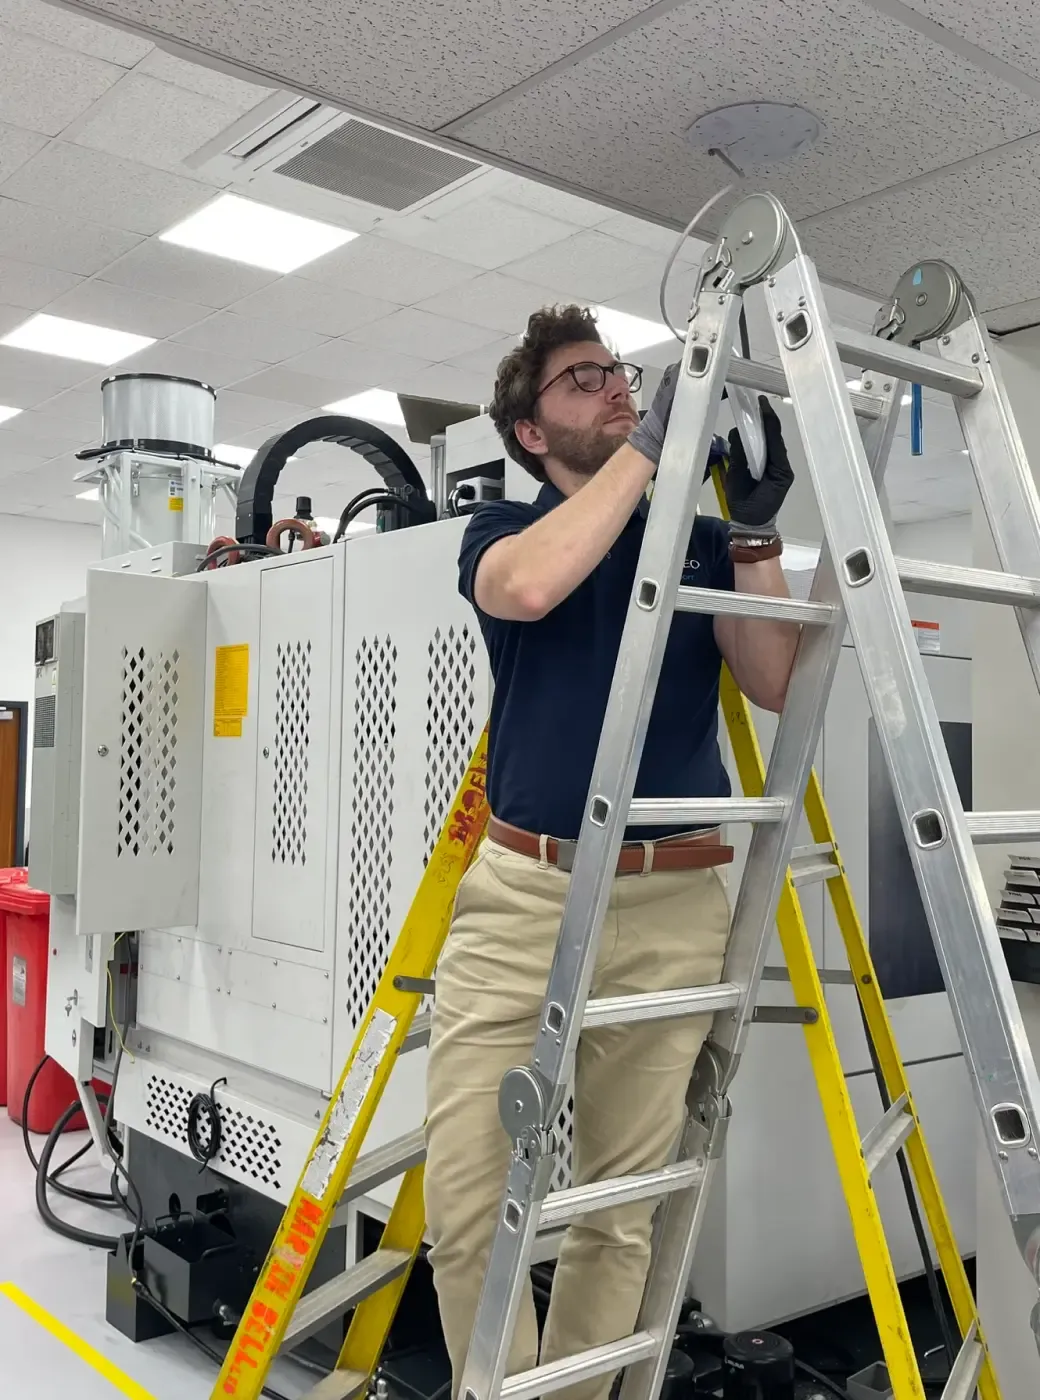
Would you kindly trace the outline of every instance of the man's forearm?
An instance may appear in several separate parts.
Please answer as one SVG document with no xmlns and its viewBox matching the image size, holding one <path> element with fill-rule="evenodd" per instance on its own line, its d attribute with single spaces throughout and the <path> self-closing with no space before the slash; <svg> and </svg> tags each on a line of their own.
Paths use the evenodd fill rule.
<svg viewBox="0 0 1040 1400">
<path fill-rule="evenodd" d="M 729 665 L 742 691 L 761 708 L 776 710 L 782 708 L 801 630 L 800 624 L 761 618 L 732 618 L 732 645 L 734 654 Z M 734 585 L 737 592 L 778 597 L 790 596 L 780 557 L 753 563 L 735 563 L 734 568 Z"/>
<path fill-rule="evenodd" d="M 578 587 L 604 558 L 636 508 L 656 468 L 652 462 L 626 443 L 581 489 L 522 532 L 492 546 L 479 567 L 476 582 L 477 605 L 493 615 L 528 620 L 544 616 Z"/>
</svg>

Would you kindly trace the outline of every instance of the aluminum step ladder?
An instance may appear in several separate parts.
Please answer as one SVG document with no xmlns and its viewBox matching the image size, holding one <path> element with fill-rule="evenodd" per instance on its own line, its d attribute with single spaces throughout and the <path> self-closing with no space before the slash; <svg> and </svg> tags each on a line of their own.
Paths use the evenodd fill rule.
<svg viewBox="0 0 1040 1400">
<path fill-rule="evenodd" d="M 781 204 L 766 193 L 738 203 L 704 260 L 690 316 L 682 364 L 531 1062 L 506 1072 L 499 1095 L 500 1117 L 514 1147 L 461 1385 L 461 1400 L 532 1400 L 590 1377 L 624 1371 L 620 1400 L 657 1400 L 713 1174 L 722 1152 L 731 1111 L 728 1094 L 755 1011 L 767 951 L 792 859 L 794 840 L 846 624 L 852 635 L 990 1151 L 1027 1267 L 1040 1284 L 1040 1088 L 972 842 L 1040 838 L 1040 812 L 967 814 L 962 809 L 901 590 L 904 585 L 1013 605 L 1040 685 L 1040 504 L 985 332 L 957 275 L 942 263 L 922 263 L 905 274 L 871 336 L 831 330 L 816 272 Z M 733 364 L 731 378 L 764 389 L 763 376 L 791 397 L 823 523 L 825 541 L 808 602 L 680 588 L 680 577 L 744 292 L 763 283 L 783 371 Z M 633 800 L 633 789 L 674 609 L 790 618 L 804 629 L 761 797 Z M 588 992 L 617 856 L 627 825 L 725 823 L 753 823 L 745 874 L 735 903 L 726 965 L 720 985 L 589 1004 Z M 553 1127 L 573 1075 L 578 1038 L 592 1011 L 598 1023 L 715 1012 L 688 1096 L 689 1116 L 674 1160 L 660 1169 L 547 1196 L 555 1148 Z M 879 375 L 872 414 L 890 437 L 895 419 L 876 398 L 898 405 L 903 379 L 952 393 L 1005 573 L 899 565 L 889 545 L 867 455 L 842 367 L 841 357 Z M 506 1378 L 505 1367 L 537 1229 L 547 1212 L 559 1221 L 616 1203 L 661 1197 L 643 1306 L 633 1334 Z M 997 1393 L 976 1317 L 964 1333 L 943 1400 Z M 868 1178 L 919 1132 L 902 1094 L 861 1141 L 862 1163 Z M 1031 1319 L 1040 1342 L 1040 1306 Z M 935 354 L 914 348 L 935 341 Z"/>
</svg>

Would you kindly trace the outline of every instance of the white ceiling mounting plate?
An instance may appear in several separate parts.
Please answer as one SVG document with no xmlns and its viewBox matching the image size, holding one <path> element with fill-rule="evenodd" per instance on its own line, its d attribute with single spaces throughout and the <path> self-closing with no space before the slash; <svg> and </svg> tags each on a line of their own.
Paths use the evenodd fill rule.
<svg viewBox="0 0 1040 1400">
<path fill-rule="evenodd" d="M 821 123 L 811 111 L 793 104 L 763 101 L 736 104 L 716 109 L 701 116 L 686 131 L 687 139 L 698 148 L 706 151 L 719 150 L 743 173 L 774 166 L 792 158 L 813 145 L 821 132 Z"/>
</svg>

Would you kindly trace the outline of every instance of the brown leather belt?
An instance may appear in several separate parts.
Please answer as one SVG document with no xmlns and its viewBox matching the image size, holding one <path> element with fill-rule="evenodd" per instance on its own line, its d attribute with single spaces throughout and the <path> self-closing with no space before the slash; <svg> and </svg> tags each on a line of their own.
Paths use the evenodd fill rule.
<svg viewBox="0 0 1040 1400">
<path fill-rule="evenodd" d="M 652 842 L 626 842 L 620 850 L 616 874 L 705 869 L 729 863 L 733 860 L 734 847 L 722 844 L 718 828 L 701 832 L 679 835 Z M 541 839 L 537 834 L 520 829 L 491 816 L 488 823 L 487 834 L 489 839 L 511 851 L 538 860 L 544 859 L 561 871 L 570 872 L 578 842 L 550 837 L 545 839 L 544 858 Z"/>
</svg>

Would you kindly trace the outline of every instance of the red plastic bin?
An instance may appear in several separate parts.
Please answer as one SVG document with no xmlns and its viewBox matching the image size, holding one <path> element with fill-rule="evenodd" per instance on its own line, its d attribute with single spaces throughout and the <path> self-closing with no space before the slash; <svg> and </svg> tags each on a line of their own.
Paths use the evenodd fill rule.
<svg viewBox="0 0 1040 1400">
<path fill-rule="evenodd" d="M 0 887 L 0 910 L 6 917 L 6 952 L 4 958 L 7 1012 L 7 1040 L 6 1092 L 8 1116 L 20 1125 L 25 1091 L 31 1075 L 44 1056 L 49 948 L 49 894 L 15 881 Z M 31 1133 L 48 1134 L 65 1109 L 78 1098 L 76 1083 L 54 1060 L 48 1060 L 35 1084 L 30 1104 L 28 1127 Z M 74 1119 L 68 1127 L 83 1126 Z"/>
<path fill-rule="evenodd" d="M 7 1104 L 7 995 L 0 995 L 0 1108 Z M 12 883 L 23 884 L 27 881 L 28 871 L 23 867 L 0 869 L 0 889 Z M 6 942 L 6 912 L 0 907 L 0 968 L 7 969 Z"/>
</svg>

